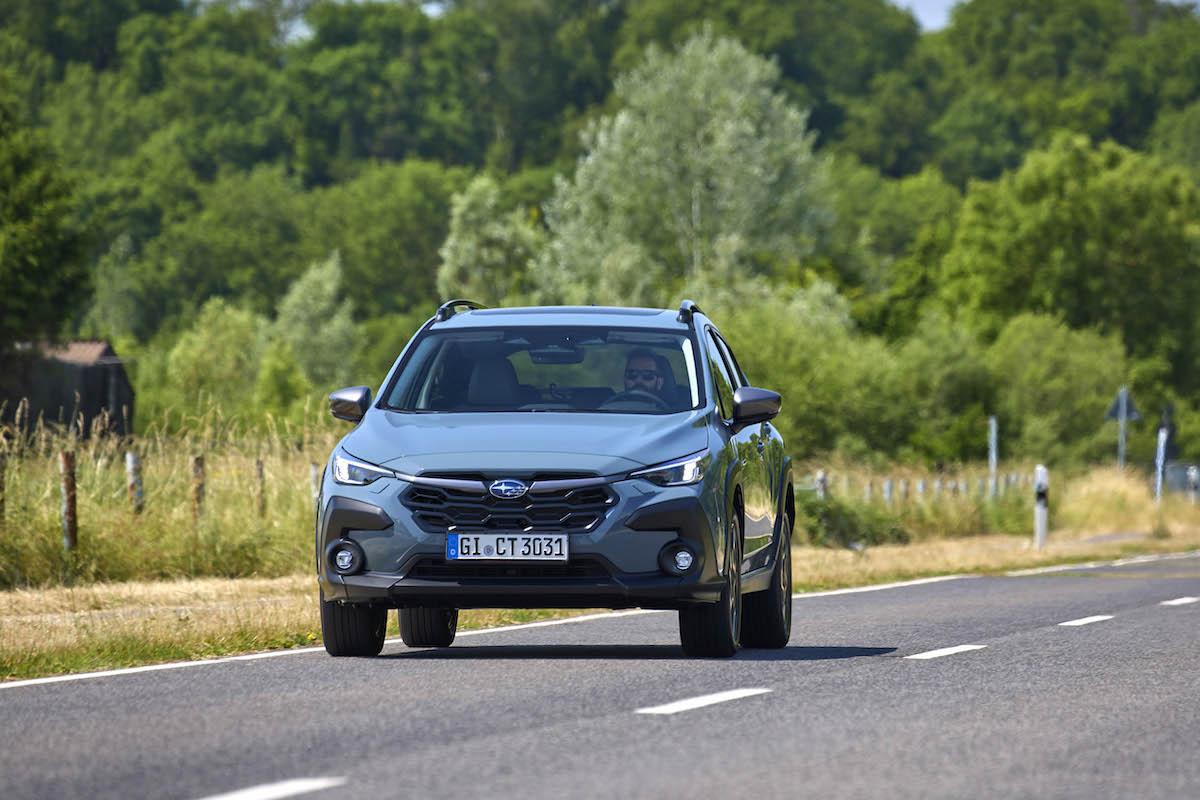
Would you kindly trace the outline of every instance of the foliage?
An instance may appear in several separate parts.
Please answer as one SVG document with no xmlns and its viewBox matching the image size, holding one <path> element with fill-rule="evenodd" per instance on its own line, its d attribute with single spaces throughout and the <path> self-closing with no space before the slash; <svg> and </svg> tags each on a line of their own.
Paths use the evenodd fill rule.
<svg viewBox="0 0 1200 800">
<path fill-rule="evenodd" d="M 1087 330 L 1074 330 L 1050 317 L 1026 314 L 1011 318 L 987 353 L 986 360 L 997 384 L 997 411 L 1006 434 L 1005 440 L 1012 443 L 1006 456 L 1056 462 L 1099 458 L 1109 453 L 1108 436 L 1101 423 L 1113 395 L 1113 387 L 1120 386 L 1126 372 L 1123 349 L 1118 339 Z"/>
<path fill-rule="evenodd" d="M 200 311 L 193 326 L 181 335 L 169 354 L 166 385 L 175 408 L 187 414 L 198 415 L 212 406 L 234 412 L 244 407 L 246 399 L 252 396 L 263 338 L 263 320 L 250 312 L 231 305 L 219 297 L 206 303 Z"/>
<path fill-rule="evenodd" d="M 275 370 L 290 357 L 298 365 L 309 384 L 331 391 L 351 380 L 351 357 L 357 340 L 351 302 L 341 300 L 343 281 L 340 257 L 335 253 L 325 261 L 312 264 L 304 274 L 294 282 L 278 305 L 276 318 L 271 328 L 271 336 L 286 345 L 286 349 L 277 348 L 272 352 L 276 359 Z M 288 391 L 283 396 L 297 396 L 303 393 Z M 298 386 L 293 380 L 289 388 Z"/>
<path fill-rule="evenodd" d="M 989 337 L 997 334 L 1006 320 L 1026 310 L 1057 315 L 1073 328 L 1095 327 L 1119 335 L 1134 358 L 1162 356 L 1171 364 L 1175 386 L 1196 387 L 1197 332 L 1195 310 L 1200 299 L 1200 188 L 1190 175 L 1111 143 L 1094 146 L 1081 137 L 1063 136 L 1048 149 L 1030 155 L 1020 169 L 993 184 L 975 183 L 968 191 L 951 248 L 943 259 L 939 293 L 947 308 L 957 309 L 966 323 Z"/>
<path fill-rule="evenodd" d="M 89 276 L 83 259 L 84 235 L 72 218 L 75 200 L 70 184 L 59 169 L 54 156 L 40 132 L 20 122 L 14 103 L 2 93 L 4 85 L 0 72 L 0 299 L 0 353 L 16 341 L 58 335 L 62 319 L 84 298 Z"/>
<path fill-rule="evenodd" d="M 438 292 L 443 297 L 463 297 L 494 305 L 524 295 L 527 290 L 526 272 L 529 261 L 538 253 L 542 243 L 541 230 L 530 225 L 521 208 L 503 214 L 500 208 L 500 188 L 494 179 L 484 175 L 474 179 L 462 193 L 455 195 L 452 203 L 449 233 L 440 251 L 442 261 L 438 271 Z"/>
<path fill-rule="evenodd" d="M 984 416 L 1022 407 L 1021 421 L 1004 421 L 1005 446 L 1069 460 L 1091 457 L 1105 424 L 1083 408 L 1076 426 L 1040 406 L 1067 394 L 1043 393 L 1031 377 L 1024 400 L 1010 390 L 1012 360 L 995 358 L 994 343 L 1013 319 L 1032 313 L 1062 324 L 1048 334 L 1065 347 L 1091 346 L 1090 330 L 1123 365 L 1075 388 L 1108 399 L 1124 380 L 1150 415 L 1174 402 L 1185 456 L 1200 446 L 1200 323 L 1196 322 L 1200 155 L 1200 13 L 1166 0 L 969 0 L 957 6 L 945 30 L 921 34 L 911 13 L 885 0 L 582 0 L 457 0 L 439 4 L 281 0 L 239 2 L 0 0 L 1 164 L 5 173 L 0 288 L 0 342 L 59 334 L 113 339 L 135 379 L 141 420 L 195 404 L 172 375 L 172 352 L 225 341 L 196 327 L 211 300 L 252 318 L 259 338 L 235 371 L 237 413 L 295 415 L 335 382 L 376 382 L 445 294 L 468 294 L 498 304 L 551 301 L 675 304 L 686 293 L 714 312 L 755 374 L 788 396 L 782 421 L 797 454 L 829 452 L 934 463 L 979 458 Z M 315 350 L 283 330 L 319 329 L 333 319 L 338 333 Z M 1130 458 L 1147 459 L 1152 443 L 1148 424 L 1133 429 Z M 340 253 L 340 280 L 305 275 L 332 252 Z M 300 291 L 320 295 L 319 311 L 284 299 Z M 16 247 L 27 266 L 11 271 Z"/>
<path fill-rule="evenodd" d="M 725 270 L 750 268 L 755 260 L 794 259 L 811 252 L 825 222 L 824 166 L 812 151 L 812 136 L 806 129 L 804 116 L 777 93 L 778 68 L 729 39 L 717 38 L 707 29 L 670 54 L 651 47 L 644 64 L 619 80 L 614 91 L 623 109 L 589 127 L 574 178 L 560 181 L 546 211 L 551 238 L 534 268 L 535 283 L 546 298 L 579 302 L 595 301 L 659 305 L 671 301 L 680 282 Z"/>
</svg>

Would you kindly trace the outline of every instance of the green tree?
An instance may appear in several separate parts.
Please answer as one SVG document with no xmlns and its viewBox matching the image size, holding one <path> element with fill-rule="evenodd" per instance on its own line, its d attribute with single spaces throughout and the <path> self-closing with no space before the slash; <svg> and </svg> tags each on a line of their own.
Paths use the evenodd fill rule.
<svg viewBox="0 0 1200 800">
<path fill-rule="evenodd" d="M 1166 160 L 1189 168 L 1195 173 L 1200 174 L 1200 99 L 1178 110 L 1167 111 L 1159 115 L 1149 136 L 1149 149 Z"/>
<path fill-rule="evenodd" d="M 448 232 L 452 196 L 466 186 L 470 174 L 463 168 L 444 166 L 436 162 L 412 160 L 399 164 L 377 164 L 364 168 L 355 179 L 310 194 L 313 224 L 304 232 L 307 251 L 331 247 L 341 254 L 345 278 L 344 290 L 356 309 L 369 316 L 419 309 L 425 313 L 436 307 L 438 251 Z"/>
<path fill-rule="evenodd" d="M 84 259 L 85 235 L 74 222 L 75 201 L 70 184 L 60 170 L 55 156 L 40 133 L 19 121 L 17 111 L 0 76 L 0 352 L 6 349 L 15 341 L 55 335 L 86 296 L 89 278 Z"/>
<path fill-rule="evenodd" d="M 179 337 L 169 353 L 166 373 L 167 393 L 173 409 L 188 414 L 204 413 L 215 407 L 232 416 L 245 409 L 246 399 L 253 396 L 264 337 L 265 321 L 251 312 L 232 305 L 220 298 L 214 298 L 204 305 L 192 326 Z"/>
<path fill-rule="evenodd" d="M 918 41 L 919 27 L 911 13 L 883 0 L 803 0 L 781 3 L 770 0 L 647 0 L 629 5 L 613 61 L 619 70 L 632 70 L 642 59 L 644 50 L 650 43 L 669 48 L 685 42 L 708 24 L 718 33 L 739 40 L 751 51 L 774 60 L 779 67 L 782 89 L 796 106 L 812 109 L 810 123 L 824 142 L 839 140 L 850 100 L 868 94 L 874 76 L 901 67 Z"/>
<path fill-rule="evenodd" d="M 1090 460 L 1107 455 L 1111 446 L 1111 430 L 1105 428 L 1104 415 L 1116 389 L 1122 384 L 1126 371 L 1123 348 L 1117 336 L 1104 336 L 1092 330 L 1072 330 L 1052 317 L 1026 313 L 1009 320 L 984 357 L 997 386 L 997 408 L 1006 442 L 1011 442 L 1011 456 L 1049 462 Z"/>
<path fill-rule="evenodd" d="M 307 400 L 313 395 L 313 388 L 289 343 L 281 339 L 274 339 L 265 346 L 254 384 L 254 408 L 259 413 L 294 419 L 301 417 Z"/>
<path fill-rule="evenodd" d="M 308 382 L 317 387 L 333 389 L 348 382 L 352 372 L 352 358 L 356 343 L 353 308 L 350 302 L 342 299 L 342 269 L 339 256 L 335 253 L 323 262 L 314 263 L 294 282 L 280 302 L 271 333 L 274 338 L 286 343 Z M 276 352 L 278 359 L 284 355 Z"/>
<path fill-rule="evenodd" d="M 70 61 L 84 62 L 97 69 L 103 69 L 112 63 L 116 55 L 118 30 L 124 22 L 140 14 L 169 14 L 183 10 L 181 0 L 106 0 L 100 3 L 89 0 L 0 0 L 0 16 L 6 28 L 22 40 L 51 55 L 60 65 Z"/>
<path fill-rule="evenodd" d="M 664 303 L 673 300 L 681 280 L 699 278 L 722 263 L 748 264 L 800 258 L 812 252 L 828 221 L 824 162 L 812 153 L 813 136 L 805 128 L 805 117 L 777 92 L 778 68 L 729 39 L 718 38 L 705 31 L 669 54 L 650 47 L 645 64 L 617 81 L 615 93 L 623 109 L 589 127 L 574 178 L 560 181 L 545 212 L 551 239 L 534 267 L 535 284 L 550 298 L 582 302 Z"/>
<path fill-rule="evenodd" d="M 1008 319 L 1025 310 L 1055 315 L 1074 328 L 1094 327 L 1119 336 L 1135 359 L 1162 355 L 1171 365 L 1174 386 L 1197 387 L 1197 306 L 1200 300 L 1200 192 L 1192 174 L 1110 143 L 1094 146 L 1081 136 L 1063 136 L 1047 150 L 1031 153 L 1020 169 L 994 184 L 974 183 L 969 187 L 951 247 L 942 260 L 939 294 L 947 308 L 960 311 L 962 320 L 987 336 L 995 336 Z"/>
<path fill-rule="evenodd" d="M 490 176 L 482 175 L 473 180 L 462 193 L 455 195 L 452 205 L 449 235 L 439 252 L 442 259 L 438 272 L 438 290 L 442 297 L 465 297 L 496 305 L 526 292 L 526 267 L 542 245 L 542 231 L 531 224 L 523 209 L 502 210 L 500 186 Z"/>
</svg>

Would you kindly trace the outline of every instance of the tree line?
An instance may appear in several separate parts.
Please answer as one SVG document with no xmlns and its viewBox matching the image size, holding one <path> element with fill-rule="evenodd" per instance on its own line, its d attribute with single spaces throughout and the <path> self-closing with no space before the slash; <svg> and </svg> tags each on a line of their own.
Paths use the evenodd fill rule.
<svg viewBox="0 0 1200 800">
<path fill-rule="evenodd" d="M 788 397 L 781 423 L 800 456 L 823 452 L 941 462 L 980 457 L 987 415 L 1000 415 L 1008 454 L 1064 461 L 1101 458 L 1110 449 L 1102 415 L 1117 386 L 1128 382 L 1146 410 L 1173 402 L 1184 447 L 1200 443 L 1200 322 L 1200 19 L 1192 5 L 1148 0 L 972 0 L 955 7 L 946 30 L 922 33 L 911 14 L 883 0 L 585 0 L 461 0 L 441 3 L 266 0 L 191 3 L 178 0 L 0 0 L 0 349 L 39 336 L 104 336 L 133 362 L 142 420 L 219 405 L 230 413 L 298 415 L 328 388 L 355 380 L 373 384 L 441 297 L 463 295 L 493 303 L 596 303 L 672 305 L 691 295 L 723 324 L 750 374 Z"/>
</svg>

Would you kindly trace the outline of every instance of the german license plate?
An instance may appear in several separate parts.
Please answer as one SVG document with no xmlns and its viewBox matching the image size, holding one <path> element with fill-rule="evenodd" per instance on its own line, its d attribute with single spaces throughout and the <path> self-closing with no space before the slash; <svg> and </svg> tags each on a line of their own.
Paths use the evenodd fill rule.
<svg viewBox="0 0 1200 800">
<path fill-rule="evenodd" d="M 451 533 L 447 535 L 446 560 L 556 561 L 566 561 L 568 557 L 568 536 L 564 534 L 461 534 Z"/>
</svg>

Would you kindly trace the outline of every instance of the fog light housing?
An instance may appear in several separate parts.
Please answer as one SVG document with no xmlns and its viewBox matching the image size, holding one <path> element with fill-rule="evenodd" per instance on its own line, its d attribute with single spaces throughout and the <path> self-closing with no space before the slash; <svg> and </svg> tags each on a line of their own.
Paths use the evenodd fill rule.
<svg viewBox="0 0 1200 800">
<path fill-rule="evenodd" d="M 327 561 L 335 573 L 342 575 L 351 575 L 362 571 L 365 566 L 365 554 L 359 544 L 349 539 L 340 539 L 328 544 L 326 551 Z"/>
<path fill-rule="evenodd" d="M 661 570 L 668 575 L 681 576 L 694 572 L 698 568 L 699 558 L 693 549 L 683 541 L 677 540 L 664 547 L 660 552 L 658 562 Z"/>
</svg>

